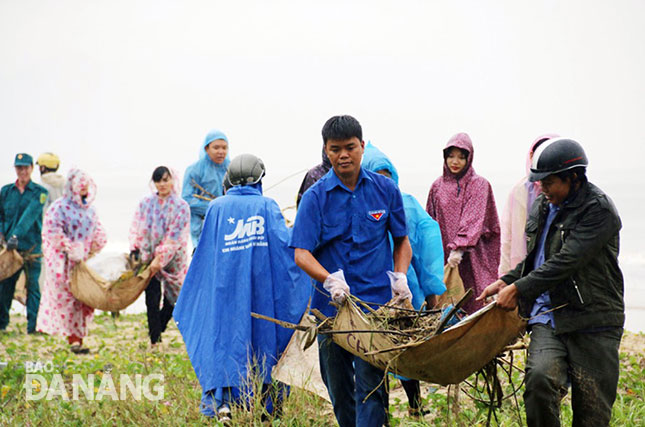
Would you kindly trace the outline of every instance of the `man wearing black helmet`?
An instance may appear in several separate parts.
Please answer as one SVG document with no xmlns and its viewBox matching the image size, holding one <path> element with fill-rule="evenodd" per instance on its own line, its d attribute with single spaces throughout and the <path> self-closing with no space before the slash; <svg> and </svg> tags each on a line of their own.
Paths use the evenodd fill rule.
<svg viewBox="0 0 645 427">
<path fill-rule="evenodd" d="M 217 417 L 220 422 L 229 425 L 233 406 L 245 406 L 255 385 L 263 395 L 259 397 L 273 416 L 279 416 L 283 388 L 279 385 L 272 387 L 271 371 L 290 340 L 292 331 L 269 322 L 251 317 L 251 311 L 297 324 L 306 308 L 310 290 L 308 278 L 294 263 L 294 250 L 288 247 L 289 232 L 277 203 L 271 199 L 262 195 L 262 179 L 266 172 L 262 160 L 251 154 L 243 154 L 234 158 L 228 167 L 224 184 L 228 189 L 224 197 L 218 197 L 209 204 L 199 242 L 182 287 L 173 315 L 184 340 L 188 354 L 202 388 L 200 411 L 207 417 Z"/>
<path fill-rule="evenodd" d="M 481 300 L 496 294 L 499 307 L 512 310 L 519 306 L 519 314 L 528 319 L 531 340 L 526 369 L 526 390 L 524 394 L 528 425 L 559 425 L 560 400 L 566 395 L 569 382 L 572 388 L 573 425 L 609 425 L 619 374 L 618 352 L 624 321 L 623 279 L 618 263 L 620 219 L 613 202 L 597 187 L 586 179 L 587 156 L 580 144 L 568 138 L 555 138 L 544 143 L 535 152 L 529 177 L 532 182 L 540 181 L 543 191 L 534 204 L 526 225 L 528 255 L 514 269 L 486 288 L 477 299 Z"/>
</svg>

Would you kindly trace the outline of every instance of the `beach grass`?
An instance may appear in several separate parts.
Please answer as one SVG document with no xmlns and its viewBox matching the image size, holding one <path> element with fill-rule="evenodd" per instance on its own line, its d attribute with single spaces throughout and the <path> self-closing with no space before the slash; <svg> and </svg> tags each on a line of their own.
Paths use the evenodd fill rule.
<svg viewBox="0 0 645 427">
<path fill-rule="evenodd" d="M 218 425 L 217 421 L 203 417 L 199 411 L 201 389 L 186 353 L 181 337 L 174 324 L 164 333 L 161 348 L 150 350 L 145 314 L 122 315 L 115 319 L 107 312 L 96 316 L 84 343 L 92 351 L 87 355 L 75 355 L 70 352 L 66 341 L 59 337 L 25 334 L 26 322 L 23 316 L 14 315 L 8 329 L 0 334 L 0 425 L 94 425 L 117 426 L 134 425 L 147 426 L 170 425 Z M 397 380 L 390 378 L 390 426 L 453 425 L 485 425 L 489 415 L 488 406 L 472 398 L 485 396 L 472 387 L 475 378 L 471 376 L 469 385 L 463 383 L 455 405 L 454 386 L 449 396 L 447 387 L 421 383 L 426 414 L 420 419 L 409 417 L 407 400 Z M 613 409 L 612 426 L 645 426 L 645 352 L 645 335 L 626 332 L 621 345 L 621 372 L 617 398 Z M 245 408 L 233 408 L 234 425 L 310 426 L 335 425 L 331 404 L 319 397 L 292 387 L 279 420 L 263 415 L 260 404 Z M 515 397 L 509 395 L 491 417 L 492 425 L 513 426 L 526 424 L 521 389 Z M 503 394 L 510 395 L 512 385 L 521 385 L 522 373 L 514 369 L 511 380 L 502 377 Z M 563 425 L 571 424 L 570 398 L 565 396 L 562 408 Z M 525 359 L 523 352 L 515 352 L 515 365 L 521 369 Z M 78 398 L 74 399 L 74 379 L 79 377 L 83 385 L 76 388 Z M 30 401 L 28 391 L 32 397 L 42 397 Z M 480 378 L 478 389 L 482 388 Z"/>
</svg>

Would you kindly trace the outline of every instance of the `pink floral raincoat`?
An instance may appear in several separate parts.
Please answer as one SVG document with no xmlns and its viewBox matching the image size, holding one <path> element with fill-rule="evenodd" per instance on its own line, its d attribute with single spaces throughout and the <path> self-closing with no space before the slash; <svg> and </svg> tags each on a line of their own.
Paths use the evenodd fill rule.
<svg viewBox="0 0 645 427">
<path fill-rule="evenodd" d="M 170 171 L 173 176 L 173 190 L 167 198 L 161 199 L 156 193 L 146 196 L 140 203 L 134 217 L 130 230 L 130 250 L 139 249 L 142 261 L 149 262 L 155 257 L 159 257 L 162 268 L 156 275 L 163 288 L 164 295 L 171 304 L 175 304 L 188 268 L 187 244 L 188 244 L 190 220 L 190 209 L 188 203 L 181 198 L 179 187 L 180 180 L 174 171 Z"/>
<path fill-rule="evenodd" d="M 69 173 L 63 197 L 55 201 L 47 211 L 44 218 L 42 231 L 43 249 L 46 272 L 46 280 L 43 287 L 37 323 L 37 330 L 49 334 L 55 335 L 83 337 L 87 335 L 87 326 L 93 315 L 93 309 L 74 298 L 70 291 L 70 272 L 77 262 L 88 259 L 90 255 L 101 250 L 107 242 L 105 231 L 92 205 L 96 195 L 96 185 L 86 173 L 77 169 L 72 169 Z M 88 188 L 88 195 L 83 198 L 80 194 L 83 188 Z"/>
<path fill-rule="evenodd" d="M 431 186 L 426 206 L 427 213 L 439 223 L 443 242 L 445 263 L 452 250 L 462 250 L 464 254 L 459 266 L 459 272 L 466 289 L 473 288 L 474 295 L 466 305 L 464 309 L 470 313 L 480 308 L 483 304 L 473 301 L 485 287 L 496 280 L 500 256 L 500 226 L 494 197 L 491 185 L 486 179 L 476 174 L 472 165 L 474 152 L 470 137 L 465 133 L 458 133 L 448 141 L 446 148 L 457 147 L 469 152 L 466 165 L 458 177 L 452 174 L 444 161 L 443 174 Z"/>
<path fill-rule="evenodd" d="M 559 136 L 555 134 L 547 134 L 539 137 L 531 144 L 529 152 L 526 159 L 526 176 L 521 179 L 512 189 L 510 193 L 501 218 L 501 256 L 498 274 L 500 277 L 516 266 L 520 262 L 524 259 L 527 253 L 525 231 L 527 216 L 535 199 L 541 192 L 540 182 L 530 183 L 527 178 L 531 164 L 532 155 L 538 142 Z"/>
</svg>

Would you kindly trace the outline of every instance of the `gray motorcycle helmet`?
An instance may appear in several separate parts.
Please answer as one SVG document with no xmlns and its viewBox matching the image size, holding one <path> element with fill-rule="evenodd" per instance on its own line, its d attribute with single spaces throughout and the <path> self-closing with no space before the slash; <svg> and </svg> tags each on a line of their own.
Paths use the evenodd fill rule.
<svg viewBox="0 0 645 427">
<path fill-rule="evenodd" d="M 224 195 L 231 187 L 231 185 L 228 179 L 228 172 L 226 172 L 223 179 L 222 183 L 223 191 Z"/>
<path fill-rule="evenodd" d="M 588 167 L 588 159 L 581 145 L 574 140 L 566 138 L 553 138 L 542 143 L 536 150 L 533 157 L 529 175 L 529 181 L 534 182 L 541 180 L 550 175 L 555 174 L 578 167 Z"/>
<path fill-rule="evenodd" d="M 250 154 L 241 154 L 234 158 L 229 165 L 224 180 L 224 185 L 227 189 L 234 186 L 255 184 L 261 181 L 266 172 L 265 167 L 261 159 L 254 155 Z"/>
</svg>

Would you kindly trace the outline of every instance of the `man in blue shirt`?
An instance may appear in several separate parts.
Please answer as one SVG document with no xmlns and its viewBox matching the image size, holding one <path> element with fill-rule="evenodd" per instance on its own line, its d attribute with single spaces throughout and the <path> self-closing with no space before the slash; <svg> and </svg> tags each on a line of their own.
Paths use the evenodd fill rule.
<svg viewBox="0 0 645 427">
<path fill-rule="evenodd" d="M 349 293 L 365 301 L 382 304 L 394 297 L 401 299 L 411 299 L 406 277 L 412 254 L 407 234 L 405 215 L 400 191 L 392 180 L 361 168 L 361 160 L 364 149 L 361 125 L 352 116 L 334 116 L 325 123 L 322 132 L 326 152 L 333 168 L 303 195 L 296 219 L 290 246 L 295 248 L 295 263 L 317 282 L 311 306 L 328 316 L 334 316 L 337 310 L 329 304 L 332 300 L 341 305 Z M 379 426 L 385 422 L 387 395 L 381 383 L 384 372 L 339 347 L 327 336 L 319 335 L 319 353 L 321 374 L 329 393 L 337 421 L 341 427 L 358 425 Z M 388 231 L 393 236 L 394 250 L 390 246 Z"/>
<path fill-rule="evenodd" d="M 17 176 L 17 180 L 13 183 L 3 186 L 0 192 L 0 232 L 7 240 L 7 249 L 16 249 L 20 252 L 28 252 L 34 255 L 41 255 L 41 233 L 43 213 L 43 209 L 48 199 L 48 193 L 46 189 L 30 180 L 33 169 L 33 160 L 31 156 L 25 153 L 18 153 L 15 158 L 14 164 Z M 9 323 L 9 312 L 14 293 L 16 282 L 20 274 L 24 270 L 26 276 L 27 300 L 27 330 L 29 334 L 35 332 L 36 323 L 40 300 L 39 279 L 41 267 L 40 257 L 26 261 L 23 267 L 12 276 L 0 282 L 0 330 L 5 330 Z"/>
</svg>

